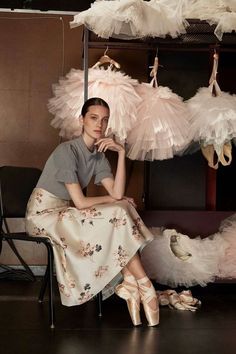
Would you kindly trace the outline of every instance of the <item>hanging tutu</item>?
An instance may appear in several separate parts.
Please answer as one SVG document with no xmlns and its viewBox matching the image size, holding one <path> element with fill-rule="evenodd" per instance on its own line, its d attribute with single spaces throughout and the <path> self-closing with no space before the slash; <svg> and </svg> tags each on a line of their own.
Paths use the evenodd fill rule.
<svg viewBox="0 0 236 354">
<path fill-rule="evenodd" d="M 185 32 L 186 21 L 176 15 L 171 9 L 155 0 L 148 1 L 138 0 L 118 0 L 110 1 L 104 0 L 102 1 L 95 1 L 91 6 L 91 8 L 74 16 L 74 20 L 69 24 L 72 28 L 77 26 L 84 25 L 99 36 L 103 38 L 118 37 L 125 39 L 130 39 L 146 37 L 164 37 L 168 35 L 176 37 L 180 34 Z"/>
<path fill-rule="evenodd" d="M 141 102 L 141 98 L 135 90 L 135 87 L 139 82 L 119 71 L 113 71 L 109 66 L 107 69 L 101 68 L 90 68 L 88 72 L 88 98 L 93 97 L 99 97 L 105 100 L 108 104 L 110 108 L 110 115 L 106 135 L 114 134 L 120 142 L 124 142 L 128 133 L 132 128 L 136 121 L 136 107 Z M 82 131 L 82 127 L 80 119 L 81 111 L 84 101 L 84 71 L 72 69 L 66 76 L 59 81 L 59 83 L 53 86 L 54 97 L 49 100 L 48 109 L 55 116 L 51 123 L 53 127 L 60 129 L 60 135 L 69 139 L 80 135 Z"/>
<path fill-rule="evenodd" d="M 235 0 L 189 0 L 187 4 L 185 4 L 183 16 L 187 18 L 191 18 L 203 20 L 207 21 L 211 25 L 217 25 L 214 32 L 216 36 L 219 40 L 222 40 L 223 34 L 229 32 L 236 31 L 236 4 Z M 180 0 L 182 1 L 187 2 L 184 0 Z"/>
<path fill-rule="evenodd" d="M 222 236 L 223 239 L 228 242 L 229 245 L 226 249 L 224 256 L 220 259 L 219 268 L 219 277 L 222 278 L 231 278 L 235 279 L 236 277 L 236 214 L 233 214 L 232 216 L 224 220 L 221 225 L 220 229 Z"/>
<path fill-rule="evenodd" d="M 137 117 L 137 123 L 130 133 L 128 134 L 127 143 L 128 150 L 127 155 L 131 160 L 160 160 L 172 158 L 176 154 L 181 154 L 189 142 L 189 126 L 187 109 L 181 98 L 170 90 L 168 87 L 157 86 L 155 78 L 149 84 L 143 83 L 138 86 L 137 89 L 138 94 L 143 98 L 138 108 Z M 155 87 L 153 87 L 153 83 L 155 83 Z"/>
<path fill-rule="evenodd" d="M 187 236 L 180 233 L 173 229 L 167 229 L 163 231 L 157 228 L 152 228 L 151 231 L 155 238 L 141 250 L 141 256 L 142 263 L 149 277 L 159 283 L 167 285 L 172 287 L 183 286 L 187 287 L 197 285 L 205 286 L 208 283 L 214 281 L 219 274 L 219 262 L 224 255 L 229 243 L 218 233 L 203 239 L 199 237 L 192 239 Z"/>
<path fill-rule="evenodd" d="M 218 63 L 218 55 L 214 53 L 214 63 L 209 87 L 203 87 L 199 89 L 195 96 L 188 100 L 187 103 L 190 115 L 190 138 L 194 141 L 198 141 L 201 146 L 203 154 L 208 161 L 208 165 L 213 168 L 218 168 L 218 162 L 221 162 L 225 167 L 231 163 L 232 157 L 231 151 L 232 149 L 231 142 L 236 136 L 236 95 L 232 95 L 221 91 L 216 79 Z M 214 150 L 216 153 L 218 161 L 214 162 Z"/>
</svg>

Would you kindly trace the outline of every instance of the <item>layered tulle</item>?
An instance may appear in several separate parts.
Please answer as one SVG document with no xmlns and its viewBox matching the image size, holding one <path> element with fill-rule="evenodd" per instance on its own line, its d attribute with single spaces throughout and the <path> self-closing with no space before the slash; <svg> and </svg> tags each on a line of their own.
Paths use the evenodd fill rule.
<svg viewBox="0 0 236 354">
<path fill-rule="evenodd" d="M 189 143 L 189 125 L 187 108 L 182 99 L 167 87 L 153 87 L 152 84 L 141 83 L 137 88 L 138 94 L 143 98 L 138 108 L 137 117 L 137 122 L 135 126 L 129 134 L 127 140 L 127 155 L 130 159 L 137 160 L 161 160 L 171 158 L 176 154 L 181 153 Z"/>
<path fill-rule="evenodd" d="M 236 4 L 234 0 L 174 0 L 170 1 L 166 0 L 152 0 L 148 1 L 138 0 L 100 0 L 93 3 L 91 8 L 76 15 L 71 23 L 71 27 L 83 25 L 87 27 L 99 36 L 104 38 L 117 37 L 127 39 L 147 37 L 164 37 L 168 35 L 175 37 L 184 32 L 188 24 L 187 19 L 197 19 L 204 20 L 216 26 L 214 33 L 220 41 L 224 33 L 229 33 L 236 30 Z"/>
<path fill-rule="evenodd" d="M 199 141 L 201 145 L 205 146 L 209 145 L 213 145 L 218 156 L 220 156 L 223 145 L 236 137 L 236 95 L 231 95 L 228 93 L 217 90 L 217 95 L 213 97 L 212 92 L 213 87 L 211 84 L 208 88 L 204 87 L 200 88 L 194 97 L 187 101 L 188 108 L 190 112 L 190 136 L 192 140 Z"/>
<path fill-rule="evenodd" d="M 138 85 L 138 81 L 119 71 L 113 71 L 110 67 L 106 69 L 101 68 L 89 69 L 88 74 L 88 98 L 93 97 L 99 97 L 103 99 L 109 104 L 110 110 L 110 115 L 106 135 L 113 134 L 120 142 L 124 142 L 128 133 L 133 127 L 137 119 L 136 114 L 138 104 L 141 102 L 141 98 L 134 88 Z M 58 84 L 53 85 L 54 97 L 50 99 L 48 104 L 49 110 L 54 116 L 51 125 L 56 128 L 60 129 L 60 135 L 69 139 L 81 134 L 82 126 L 80 120 L 81 111 L 84 101 L 84 71 L 72 69 L 66 76 L 60 80 Z"/>
<path fill-rule="evenodd" d="M 229 243 L 229 246 L 228 246 L 224 255 L 220 260 L 219 267 L 219 277 L 224 278 L 231 278 L 235 279 L 236 277 L 236 214 L 233 214 L 233 215 L 222 222 L 220 229 L 222 236 L 223 239 Z"/>
<path fill-rule="evenodd" d="M 91 6 L 91 8 L 74 16 L 74 20 L 70 24 L 72 28 L 83 24 L 99 36 L 103 38 L 116 37 L 120 37 L 125 39 L 129 39 L 145 37 L 164 37 L 168 35 L 176 37 L 180 34 L 185 32 L 185 27 L 187 23 L 182 17 L 177 16 L 176 12 L 169 7 L 159 1 L 153 0 L 149 1 L 137 0 L 118 0 L 110 1 L 105 0 L 101 1 L 95 1 Z"/>
<path fill-rule="evenodd" d="M 163 231 L 157 228 L 152 228 L 150 232 L 155 236 L 154 240 L 144 247 L 141 253 L 141 259 L 148 276 L 160 284 L 164 284 L 172 287 L 183 286 L 190 287 L 188 286 L 199 285 L 204 286 L 208 283 L 213 281 L 220 276 L 220 262 L 224 257 L 229 246 L 229 241 L 222 237 L 221 233 L 217 233 L 207 238 L 202 238 L 198 237 L 193 239 L 186 235 L 179 233 L 173 229 L 167 229 Z M 175 243 L 175 248 L 171 246 L 173 236 L 177 242 L 177 246 Z"/>
<path fill-rule="evenodd" d="M 186 3 L 186 0 L 180 0 L 185 3 L 184 12 L 183 14 L 185 18 L 192 18 L 196 19 L 205 20 L 210 24 L 217 25 L 214 32 L 218 39 L 221 41 L 224 33 L 229 33 L 236 30 L 236 2 L 233 0 L 188 0 Z"/>
</svg>

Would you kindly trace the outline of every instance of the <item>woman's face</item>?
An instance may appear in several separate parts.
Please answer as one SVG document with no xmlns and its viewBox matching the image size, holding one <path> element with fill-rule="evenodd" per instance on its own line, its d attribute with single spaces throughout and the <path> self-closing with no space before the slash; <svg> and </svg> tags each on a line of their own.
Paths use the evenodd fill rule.
<svg viewBox="0 0 236 354">
<path fill-rule="evenodd" d="M 108 124 L 109 116 L 109 109 L 103 106 L 97 105 L 93 105 L 89 107 L 88 111 L 82 119 L 83 121 L 83 134 L 88 137 L 93 138 L 91 139 L 97 140 L 103 137 L 105 133 Z"/>
</svg>

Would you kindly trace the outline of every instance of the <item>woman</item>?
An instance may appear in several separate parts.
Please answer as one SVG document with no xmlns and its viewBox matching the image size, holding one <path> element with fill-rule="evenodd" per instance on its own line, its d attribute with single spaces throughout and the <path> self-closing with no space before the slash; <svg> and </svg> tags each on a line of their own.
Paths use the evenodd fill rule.
<svg viewBox="0 0 236 354">
<path fill-rule="evenodd" d="M 109 117 L 109 108 L 106 102 L 99 98 L 91 98 L 85 102 L 81 114 L 83 129 L 82 135 L 73 140 L 62 143 L 56 148 L 47 161 L 37 185 L 32 194 L 28 204 L 26 219 L 26 227 L 28 232 L 33 235 L 44 235 L 50 238 L 53 244 L 56 271 L 62 303 L 67 306 L 71 306 L 81 304 L 89 300 L 99 292 L 121 271 L 124 278 L 124 282 L 116 287 L 116 294 L 126 300 L 132 321 L 135 326 L 141 324 L 140 317 L 140 302 L 142 302 L 149 325 L 153 326 L 159 323 L 159 313 L 156 293 L 141 264 L 137 251 L 146 240 L 152 239 L 152 235 L 142 222 L 134 207 L 133 199 L 124 196 L 125 182 L 125 151 L 123 147 L 112 139 L 104 137 Z M 88 197 L 83 194 L 83 190 L 88 184 L 94 175 L 96 185 L 102 183 L 109 195 L 93 197 Z M 118 153 L 117 171 L 113 179 L 109 164 L 104 154 L 108 149 Z M 69 205 L 73 201 L 73 208 Z"/>
</svg>

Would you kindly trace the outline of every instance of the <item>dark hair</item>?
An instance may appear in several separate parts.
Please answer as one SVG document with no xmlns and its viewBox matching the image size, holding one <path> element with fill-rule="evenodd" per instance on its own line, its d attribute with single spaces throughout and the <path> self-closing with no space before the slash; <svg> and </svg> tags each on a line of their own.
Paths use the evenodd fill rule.
<svg viewBox="0 0 236 354">
<path fill-rule="evenodd" d="M 95 97 L 93 97 L 89 99 L 85 101 L 85 102 L 83 106 L 81 111 L 81 115 L 84 117 L 88 111 L 90 106 L 97 105 L 105 107 L 109 110 L 109 106 L 106 101 L 105 101 L 101 98 Z"/>
</svg>

